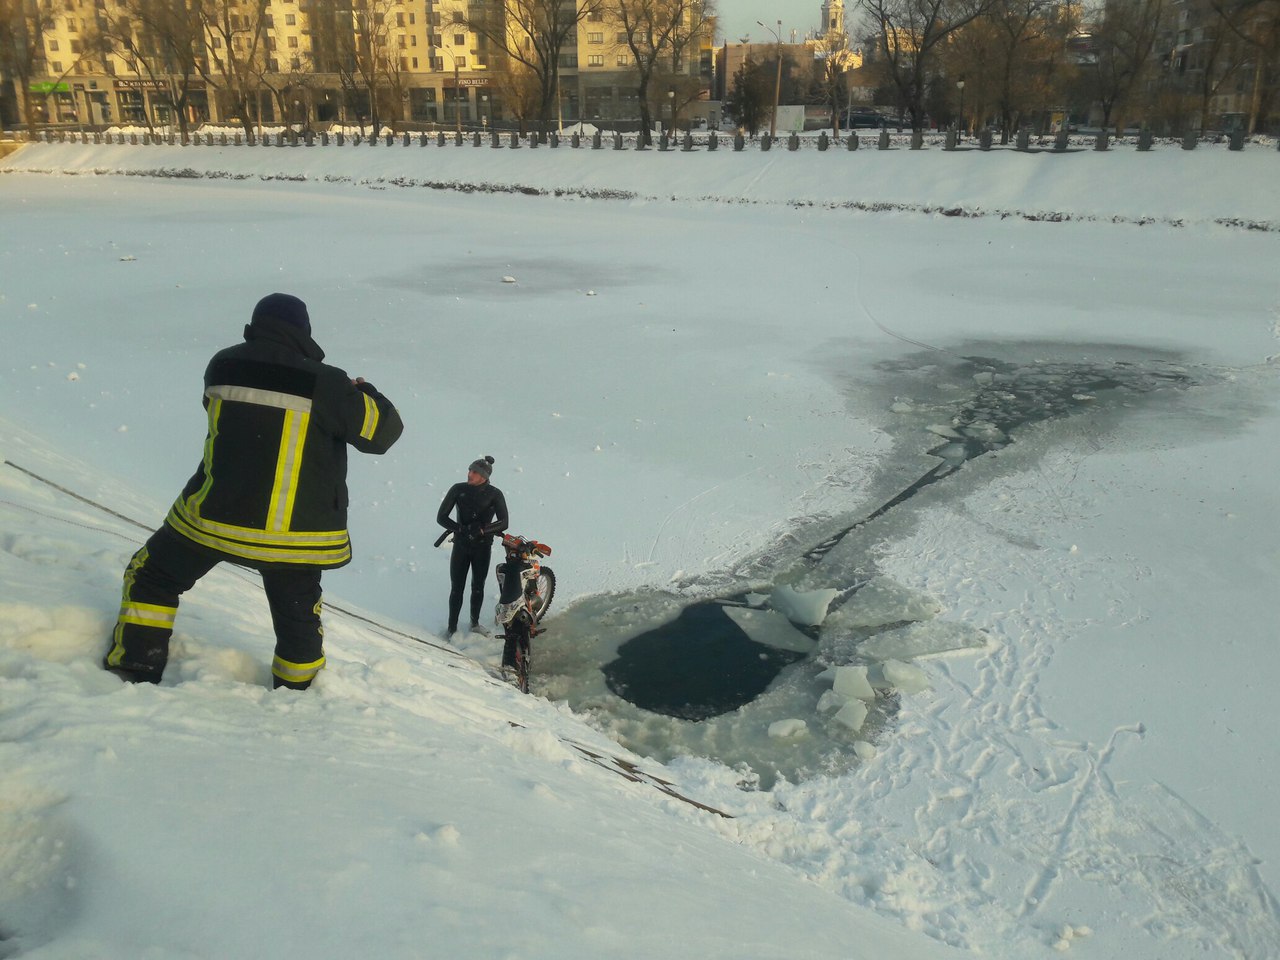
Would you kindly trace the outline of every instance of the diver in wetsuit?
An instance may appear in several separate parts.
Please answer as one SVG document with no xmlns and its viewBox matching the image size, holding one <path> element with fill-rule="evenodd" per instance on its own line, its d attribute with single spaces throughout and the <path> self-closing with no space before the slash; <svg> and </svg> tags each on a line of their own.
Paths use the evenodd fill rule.
<svg viewBox="0 0 1280 960">
<path fill-rule="evenodd" d="M 450 561 L 451 590 L 449 600 L 449 613 L 446 637 L 456 633 L 468 571 L 471 577 L 470 608 L 470 631 L 483 632 L 478 621 L 484 598 L 484 583 L 491 556 L 493 537 L 508 527 L 507 507 L 503 493 L 489 482 L 495 458 L 487 456 L 470 463 L 467 480 L 453 485 L 446 494 L 438 510 L 437 523 L 453 534 L 453 546 Z M 456 509 L 456 520 L 449 515 Z"/>
</svg>

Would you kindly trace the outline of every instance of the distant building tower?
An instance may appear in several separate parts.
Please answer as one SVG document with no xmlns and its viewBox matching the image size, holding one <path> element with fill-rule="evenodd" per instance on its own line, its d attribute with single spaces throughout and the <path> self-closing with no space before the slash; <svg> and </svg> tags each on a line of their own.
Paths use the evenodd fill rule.
<svg viewBox="0 0 1280 960">
<path fill-rule="evenodd" d="M 835 35 L 845 35 L 845 17 L 843 0 L 824 0 L 822 7 L 823 28 L 819 35 L 825 37 Z"/>
</svg>

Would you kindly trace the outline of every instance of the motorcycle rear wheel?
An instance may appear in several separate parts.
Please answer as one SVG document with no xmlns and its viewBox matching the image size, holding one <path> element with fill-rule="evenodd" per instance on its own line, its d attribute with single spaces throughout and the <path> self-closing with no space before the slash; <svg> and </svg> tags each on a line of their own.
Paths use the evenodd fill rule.
<svg viewBox="0 0 1280 960">
<path fill-rule="evenodd" d="M 537 580 L 537 593 L 533 600 L 531 610 L 536 623 L 541 621 L 551 604 L 554 597 L 556 586 L 556 580 L 554 572 L 550 567 L 543 565 L 540 570 Z"/>
<path fill-rule="evenodd" d="M 529 693 L 529 676 L 531 656 L 530 642 L 531 626 L 527 618 L 520 616 L 511 621 L 503 635 L 504 649 L 501 668 L 504 679 L 513 680 L 518 689 L 524 693 Z"/>
</svg>

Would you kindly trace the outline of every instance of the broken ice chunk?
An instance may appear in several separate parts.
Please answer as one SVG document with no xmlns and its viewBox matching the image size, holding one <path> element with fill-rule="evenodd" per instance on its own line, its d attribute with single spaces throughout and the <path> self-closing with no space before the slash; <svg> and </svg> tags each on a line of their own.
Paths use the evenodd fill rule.
<svg viewBox="0 0 1280 960">
<path fill-rule="evenodd" d="M 826 690 L 820 697 L 817 704 L 817 710 L 821 715 L 839 710 L 847 701 L 833 690 Z"/>
<path fill-rule="evenodd" d="M 804 654 L 810 654 L 817 643 L 798 630 L 787 618 L 775 611 L 726 606 L 722 610 L 752 641 L 778 649 Z"/>
<path fill-rule="evenodd" d="M 851 732 L 856 732 L 860 730 L 868 714 L 868 709 L 866 704 L 858 699 L 849 700 L 831 719 Z"/>
<path fill-rule="evenodd" d="M 870 627 L 902 622 L 931 619 L 942 612 L 942 607 L 932 596 L 911 590 L 887 578 L 878 577 L 870 580 L 853 595 L 832 617 L 833 622 L 838 618 L 840 626 L 855 627 Z"/>
<path fill-rule="evenodd" d="M 770 606 L 785 616 L 793 623 L 805 626 L 817 626 L 822 624 L 826 617 L 829 606 L 838 594 L 838 590 L 829 588 L 802 592 L 785 585 L 774 587 L 770 600 Z"/>
<path fill-rule="evenodd" d="M 981 631 L 963 624 L 940 621 L 913 623 L 904 627 L 888 630 L 864 641 L 856 648 L 862 657 L 879 661 L 896 660 L 905 661 L 949 653 L 983 650 L 990 644 L 988 636 Z"/>
<path fill-rule="evenodd" d="M 807 724 L 803 719 L 791 718 L 771 723 L 768 728 L 768 737 L 775 739 L 789 739 L 802 735 L 807 732 Z"/>
<path fill-rule="evenodd" d="M 928 689 L 930 685 L 926 675 L 919 667 L 895 659 L 885 660 L 881 667 L 885 681 L 893 688 L 904 694 L 913 694 Z"/>
<path fill-rule="evenodd" d="M 875 693 L 867 677 L 867 668 L 863 666 L 841 666 L 836 668 L 833 689 L 835 693 L 845 699 L 856 699 L 864 701 L 874 701 Z"/>
<path fill-rule="evenodd" d="M 963 463 L 969 456 L 968 449 L 963 443 L 955 442 L 941 445 L 928 451 L 932 455 L 954 463 Z"/>
<path fill-rule="evenodd" d="M 988 421 L 975 421 L 963 428 L 963 432 L 966 436 L 992 444 L 996 443 L 1003 444 L 1009 442 L 1006 434 L 992 423 Z"/>
</svg>

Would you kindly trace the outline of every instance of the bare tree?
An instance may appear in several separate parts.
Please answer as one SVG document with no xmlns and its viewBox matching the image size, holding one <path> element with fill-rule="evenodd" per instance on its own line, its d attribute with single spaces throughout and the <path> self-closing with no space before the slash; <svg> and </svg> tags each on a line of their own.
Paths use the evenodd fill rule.
<svg viewBox="0 0 1280 960">
<path fill-rule="evenodd" d="M 833 138 L 839 139 L 842 113 L 850 104 L 847 74 L 855 62 L 849 50 L 848 36 L 844 33 L 828 32 L 814 44 L 813 101 L 827 106 L 831 110 Z"/>
<path fill-rule="evenodd" d="M 36 77 L 47 75 L 47 65 L 45 57 L 44 36 L 52 25 L 53 17 L 52 4 L 47 0 L 0 0 L 0 74 L 12 81 L 17 101 L 21 104 L 21 114 L 29 136 L 34 136 L 38 129 L 37 109 L 32 94 L 32 84 Z"/>
<path fill-rule="evenodd" d="M 267 0 L 204 0 L 201 11 L 206 38 L 212 57 L 204 71 L 206 82 L 221 92 L 221 112 L 238 120 L 248 136 L 252 139 L 254 123 L 259 119 L 258 91 L 267 67 L 266 46 Z"/>
<path fill-rule="evenodd" d="M 308 20 L 311 31 L 312 65 L 317 72 L 335 74 L 341 89 L 344 114 L 355 112 L 362 131 L 367 120 L 376 134 L 380 127 L 385 108 L 390 113 L 393 92 L 403 93 L 403 84 L 397 82 L 399 74 L 398 57 L 390 42 L 395 0 L 317 0 L 310 5 Z"/>
<path fill-rule="evenodd" d="M 1124 125 L 1118 114 L 1147 70 L 1153 58 L 1154 42 L 1159 33 L 1165 10 L 1165 0 L 1125 0 L 1108 3 L 1102 11 L 1095 13 L 1092 35 L 1094 54 L 1081 66 L 1080 75 L 1084 89 L 1102 110 L 1102 127 L 1110 127 L 1114 119 L 1118 129 Z"/>
<path fill-rule="evenodd" d="M 104 32 L 113 52 L 126 61 L 132 71 L 161 93 L 161 99 L 170 109 L 171 116 L 175 117 L 183 140 L 187 140 L 189 128 L 188 114 L 193 92 L 204 71 L 205 35 L 199 0 L 121 0 L 115 18 L 107 18 Z M 153 118 L 146 113 L 143 120 L 154 134 Z"/>
<path fill-rule="evenodd" d="M 996 0 L 860 0 L 878 32 L 884 58 L 883 67 L 887 79 L 896 90 L 900 102 L 911 115 L 913 129 L 921 129 L 936 63 L 944 45 L 954 33 L 987 12 Z"/>
<path fill-rule="evenodd" d="M 1053 0 L 998 0 L 986 14 L 957 32 L 947 56 L 948 75 L 964 81 L 971 114 L 979 124 L 990 114 L 995 114 L 1005 144 L 1027 114 L 1057 104 L 1065 106 L 1071 71 L 1066 59 L 1067 40 L 1078 26 L 1076 7 Z"/>
<path fill-rule="evenodd" d="M 394 57 L 389 38 L 393 0 L 353 0 L 351 21 L 352 29 L 339 37 L 339 49 L 346 43 L 348 56 L 342 58 L 348 68 L 342 75 L 347 81 L 366 92 L 368 99 L 368 116 L 373 136 L 379 135 L 381 120 L 381 104 L 380 91 L 384 79 L 388 77 Z"/>
<path fill-rule="evenodd" d="M 524 66 L 536 78 L 538 86 L 537 125 L 544 134 L 550 131 L 557 111 L 560 60 L 563 49 L 576 39 L 578 25 L 592 15 L 599 13 L 605 0 L 578 0 L 574 2 L 559 0 L 489 0 L 485 4 L 472 7 L 464 22 L 468 29 L 485 38 L 498 53 Z"/>
<path fill-rule="evenodd" d="M 1267 114 L 1266 106 L 1274 99 L 1280 84 L 1280 0 L 1212 0 L 1213 6 L 1221 15 L 1222 27 L 1243 43 L 1246 54 L 1242 68 L 1252 68 L 1252 91 L 1248 116 L 1248 131 L 1258 133 Z"/>
<path fill-rule="evenodd" d="M 517 121 L 522 131 L 537 122 L 541 103 L 541 83 L 535 72 L 521 62 L 503 57 L 490 69 L 490 79 L 496 91 L 500 96 L 507 112 Z"/>
<path fill-rule="evenodd" d="M 1203 130 L 1209 128 L 1211 103 L 1220 90 L 1242 72 L 1251 52 L 1241 32 L 1233 28 L 1232 20 L 1239 15 L 1239 10 L 1213 4 L 1205 12 L 1206 25 L 1205 38 L 1196 51 L 1199 69 L 1195 70 L 1195 93 L 1199 102 L 1199 128 Z"/>
<path fill-rule="evenodd" d="M 669 88 L 673 122 L 681 107 L 698 95 L 701 83 L 681 69 L 690 49 L 707 30 L 714 18 L 714 9 L 708 0 L 608 0 L 607 12 L 618 23 L 619 44 L 629 51 L 634 62 L 637 92 L 641 114 L 641 136 L 648 140 L 653 124 L 653 102 L 662 100 L 659 89 L 664 75 Z"/>
</svg>

